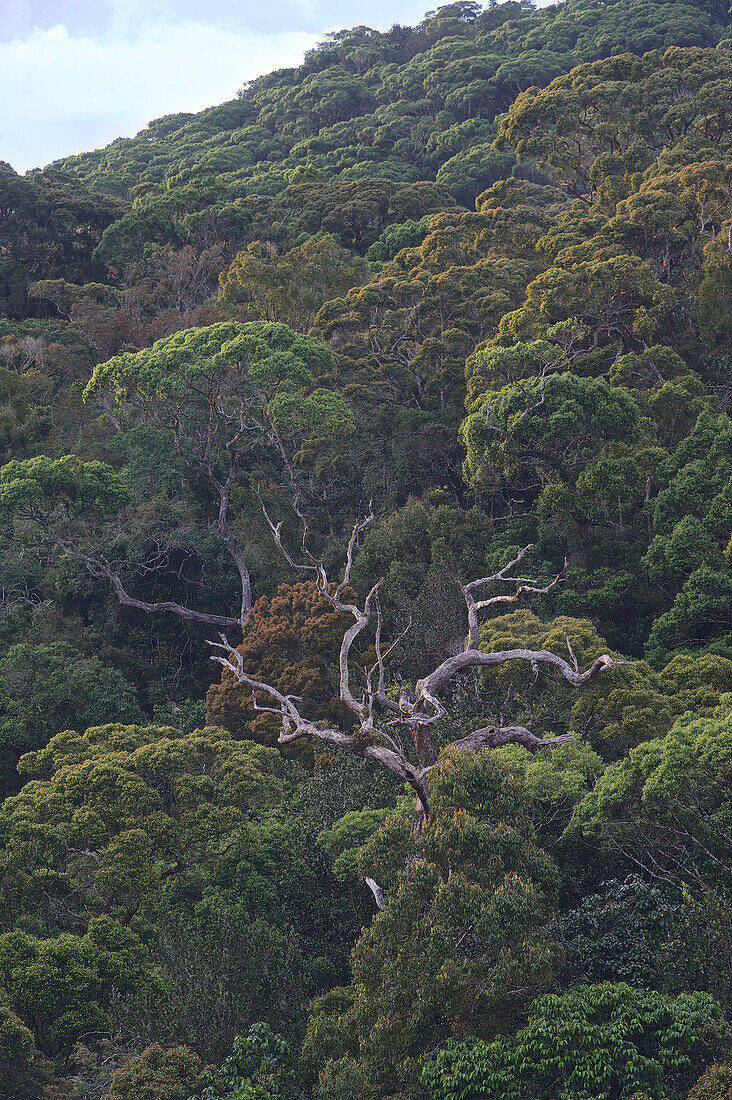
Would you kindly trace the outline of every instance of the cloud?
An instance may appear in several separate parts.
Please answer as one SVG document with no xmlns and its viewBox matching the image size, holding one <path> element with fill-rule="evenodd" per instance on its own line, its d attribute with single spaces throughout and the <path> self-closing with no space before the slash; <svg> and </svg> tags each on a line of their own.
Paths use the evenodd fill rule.
<svg viewBox="0 0 732 1100">
<path fill-rule="evenodd" d="M 204 6 L 200 0 L 0 0 L 0 40 L 26 38 L 34 29 L 47 30 L 60 23 L 66 27 L 72 36 L 90 36 L 94 38 L 135 40 L 140 36 L 140 26 L 159 21 L 172 25 L 179 25 L 188 21 L 217 26 L 236 33 L 270 34 L 288 31 L 305 31 L 319 35 L 327 27 L 338 28 L 364 23 L 386 29 L 394 22 L 419 22 L 426 8 L 436 6 L 428 0 L 276 0 L 267 4 L 257 0 L 207 0 Z"/>
<path fill-rule="evenodd" d="M 119 136 L 131 136 L 157 116 L 185 111 L 194 111 L 231 99 L 244 81 L 274 69 L 299 64 L 305 51 L 315 45 L 319 36 L 304 32 L 268 34 L 233 33 L 221 27 L 190 21 L 177 24 L 161 22 L 142 28 L 134 40 L 97 39 L 71 34 L 63 24 L 0 44 L 0 160 L 8 160 L 18 172 L 39 166 L 59 157 L 99 147 Z"/>
<path fill-rule="evenodd" d="M 420 20 L 430 0 L 278 0 L 262 3 L 257 0 L 169 0 L 0 0 L 0 160 L 8 160 L 18 172 L 46 164 L 53 159 L 103 146 L 119 136 L 132 136 L 152 119 L 165 114 L 199 110 L 231 98 L 246 80 L 280 67 L 296 65 L 326 30 L 363 22 L 384 29 L 396 20 L 410 24 Z M 538 0 L 541 7 L 551 0 Z"/>
</svg>

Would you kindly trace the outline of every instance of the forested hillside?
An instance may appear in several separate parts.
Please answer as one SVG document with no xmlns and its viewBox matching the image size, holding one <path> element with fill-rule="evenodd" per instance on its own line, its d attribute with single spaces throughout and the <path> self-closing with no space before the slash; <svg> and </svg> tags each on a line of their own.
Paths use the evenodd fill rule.
<svg viewBox="0 0 732 1100">
<path fill-rule="evenodd" d="M 428 13 L 418 26 L 334 32 L 295 68 L 257 78 L 221 107 L 157 119 L 136 136 L 21 176 L 0 165 L 0 1098 L 38 1100 L 732 1100 L 732 19 L 726 0 L 567 0 L 551 7 L 463 0 Z"/>
</svg>

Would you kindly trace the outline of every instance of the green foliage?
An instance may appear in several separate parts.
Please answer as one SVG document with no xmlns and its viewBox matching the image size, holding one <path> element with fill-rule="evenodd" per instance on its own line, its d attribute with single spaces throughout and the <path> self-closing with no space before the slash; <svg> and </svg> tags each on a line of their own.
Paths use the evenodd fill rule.
<svg viewBox="0 0 732 1100">
<path fill-rule="evenodd" d="M 723 1007 L 728 1017 L 732 1006 L 732 967 L 730 963 L 732 939 L 732 918 L 727 898 L 718 896 L 707 890 L 697 899 L 687 891 L 683 895 L 681 909 L 666 946 L 666 967 L 667 981 L 675 988 L 702 989 L 711 993 Z"/>
<path fill-rule="evenodd" d="M 292 1070 L 292 1054 L 289 1044 L 264 1023 L 253 1024 L 245 1037 L 239 1036 L 234 1040 L 232 1052 L 216 1069 L 204 1072 L 199 1083 L 199 1090 L 190 1100 L 294 1100 L 303 1095 L 296 1087 Z"/>
<path fill-rule="evenodd" d="M 141 722 L 143 718 L 134 687 L 115 669 L 107 667 L 96 657 L 86 657 L 64 642 L 53 642 L 48 645 L 32 645 L 21 642 L 11 647 L 0 662 L 0 681 L 3 697 L 0 707 L 0 733 L 4 760 L 2 790 L 4 794 L 14 793 L 18 786 L 15 773 L 19 756 L 28 751 L 42 747 L 67 725 L 81 730 L 108 722 Z"/>
<path fill-rule="evenodd" d="M 307 980 L 297 938 L 290 924 L 282 931 L 256 913 L 256 897 L 248 913 L 246 904 L 209 888 L 210 895 L 187 912 L 184 891 L 172 892 L 165 902 L 167 909 L 148 932 L 154 938 L 151 959 L 161 979 L 158 984 L 140 988 L 114 1000 L 111 1015 L 118 1033 L 168 1045 L 183 1042 L 207 1061 L 222 1059 L 234 1038 L 259 1019 L 287 1029 L 289 1035 L 297 1034 L 302 1025 Z M 261 866 L 250 872 L 248 886 L 252 894 L 258 885 L 262 896 L 273 882 L 273 870 Z M 289 897 L 282 900 L 291 922 L 303 916 Z M 313 944 L 302 937 L 300 943 L 308 952 L 310 965 L 315 969 Z M 265 895 L 260 910 L 271 917 Z"/>
<path fill-rule="evenodd" d="M 386 905 L 360 937 L 353 952 L 353 981 L 349 988 L 329 993 L 314 1003 L 304 1050 L 307 1063 L 319 1073 L 318 1097 L 341 1097 L 356 1080 L 367 1081 L 377 1095 L 412 1095 L 425 1053 L 448 1036 L 470 1033 L 492 1034 L 504 1023 L 512 1022 L 546 981 L 552 966 L 552 950 L 541 929 L 557 884 L 556 872 L 546 855 L 536 846 L 521 779 L 489 750 L 478 753 L 444 752 L 432 776 L 433 815 L 421 834 L 415 837 L 404 814 L 389 817 L 360 853 L 361 873 L 377 875 L 386 892 Z"/>
<path fill-rule="evenodd" d="M 573 808 L 585 795 L 603 771 L 603 762 L 587 743 L 578 739 L 549 753 L 533 755 L 519 745 L 509 745 L 497 750 L 501 759 L 507 762 L 521 774 L 530 804 L 530 815 L 542 845 L 547 849 L 560 837 L 571 817 Z"/>
<path fill-rule="evenodd" d="M 624 880 L 604 883 L 602 893 L 586 896 L 577 908 L 554 919 L 552 929 L 564 951 L 562 985 L 571 985 L 581 982 L 623 981 L 636 987 L 651 988 L 663 983 L 667 939 L 679 916 L 679 904 L 666 897 L 657 886 L 646 883 L 637 875 L 630 875 Z"/>
<path fill-rule="evenodd" d="M 359 258 L 355 258 L 330 235 L 319 240 L 311 238 L 281 255 L 260 241 L 254 242 L 237 256 L 221 279 L 219 301 L 228 314 L 273 322 L 283 322 L 300 332 L 308 331 L 319 308 L 329 299 L 341 296 L 354 286 L 367 280 L 368 266 Z"/>
<path fill-rule="evenodd" d="M 599 380 L 581 379 L 567 372 L 541 381 L 530 378 L 520 387 L 506 387 L 488 399 L 484 397 L 464 423 L 463 434 L 467 452 L 467 471 L 477 481 L 502 478 L 510 481 L 518 492 L 532 495 L 548 485 L 570 481 L 597 456 L 604 441 L 627 438 L 632 432 L 639 416 L 630 395 Z"/>
<path fill-rule="evenodd" d="M 39 1100 L 44 1080 L 48 1076 L 39 1060 L 33 1034 L 13 1011 L 4 1004 L 0 1008 L 0 1096 L 5 1100 Z"/>
<path fill-rule="evenodd" d="M 184 1100 L 194 1091 L 253 1100 L 301 1098 L 275 1029 L 296 1047 L 314 994 L 303 1064 L 320 1100 L 423 1096 L 422 1069 L 450 1095 L 680 1098 L 713 1056 L 718 1019 L 705 993 L 730 1010 L 728 693 L 732 692 L 730 293 L 732 28 L 726 0 L 571 0 L 552 5 L 458 1 L 429 12 L 417 26 L 334 31 L 297 66 L 257 78 L 229 104 L 157 119 L 136 136 L 22 177 L 0 167 L 0 795 L 0 986 L 0 1092 L 16 1100 L 95 1100 L 104 1092 Z M 586 669 L 603 652 L 628 659 L 569 693 L 566 681 L 516 662 L 453 682 L 442 697 L 451 714 L 435 725 L 436 746 L 492 721 L 575 738 L 549 753 L 516 747 L 446 758 L 430 775 L 435 814 L 420 827 L 393 777 L 366 760 L 306 749 L 274 750 L 280 722 L 208 659 L 209 627 L 226 630 L 247 672 L 299 697 L 314 719 L 353 732 L 338 692 L 338 653 L 345 620 L 283 564 L 260 510 L 260 496 L 294 554 L 300 537 L 291 501 L 308 517 L 309 544 L 335 579 L 354 520 L 372 508 L 379 521 L 361 534 L 349 580 L 360 599 L 377 583 L 392 696 L 465 646 L 464 582 L 493 572 L 526 546 L 527 576 L 558 581 L 508 615 L 483 612 L 482 648 L 546 648 Z M 725 1095 L 728 1066 L 718 1060 L 691 1095 Z M 374 916 L 366 874 L 384 888 L 385 909 Z M 362 635 L 355 660 L 370 668 L 373 636 Z M 220 1065 L 198 1086 L 199 1058 Z M 530 999 L 549 987 L 523 1031 Z"/>
<path fill-rule="evenodd" d="M 113 1075 L 106 1096 L 111 1100 L 188 1100 L 199 1079 L 201 1066 L 200 1060 L 195 1053 L 181 1046 L 166 1051 L 159 1044 L 154 1044 L 134 1057 Z"/>
<path fill-rule="evenodd" d="M 296 795 L 296 805 L 305 818 L 312 823 L 318 834 L 336 824 L 342 817 L 350 812 L 360 813 L 364 807 L 380 808 L 393 807 L 401 788 L 399 780 L 386 770 L 365 759 L 349 757 L 336 751 L 326 751 L 319 755 L 313 773 L 302 780 L 298 785 Z"/>
<path fill-rule="evenodd" d="M 248 742 L 236 742 L 224 730 L 209 728 L 186 734 L 174 728 L 110 725 L 88 729 L 83 735 L 68 730 L 53 737 L 46 748 L 22 757 L 19 770 L 30 779 L 18 795 L 5 801 L 0 811 L 4 838 L 2 861 L 6 880 L 15 884 L 7 895 L 5 919 L 34 907 L 38 920 L 56 923 L 62 898 L 77 922 L 105 912 L 128 918 L 139 909 L 158 906 L 163 885 L 176 876 L 188 877 L 217 858 L 221 836 L 245 850 L 251 845 L 251 816 L 279 799 L 283 791 L 282 768 L 276 751 Z"/>
<path fill-rule="evenodd" d="M 442 164 L 437 173 L 437 182 L 447 185 L 463 205 L 471 207 L 482 192 L 497 181 L 510 175 L 515 163 L 514 154 L 495 150 L 492 143 L 473 145 L 469 150 L 461 151 Z"/>
<path fill-rule="evenodd" d="M 0 186 L 3 196 L 0 212 L 0 234 L 3 240 L 3 255 L 0 264 L 0 315 L 15 318 L 23 317 L 26 313 L 28 285 L 33 280 L 61 275 L 74 280 L 102 273 L 92 254 L 105 229 L 123 213 L 126 204 L 108 195 L 97 193 L 71 174 L 48 168 L 45 173 L 18 176 L 6 162 L 0 162 Z"/>
<path fill-rule="evenodd" d="M 471 1099 L 489 1095 L 506 1100 L 540 1095 L 548 1100 L 568 1100 L 577 1096 L 621 1100 L 641 1091 L 658 1100 L 682 1096 L 701 1068 L 722 1048 L 729 1031 L 717 1003 L 707 994 L 683 994 L 674 999 L 624 984 L 604 983 L 578 987 L 569 993 L 545 995 L 533 1003 L 529 1023 L 512 1038 L 501 1037 L 492 1043 L 449 1044 L 423 1071 L 422 1079 L 431 1100 Z"/>
<path fill-rule="evenodd" d="M 402 223 L 393 224 L 386 227 L 376 242 L 369 247 L 366 256 L 368 261 L 387 262 L 393 259 L 404 248 L 409 248 L 419 246 L 429 231 L 430 217 L 426 216 L 418 220 L 410 219 Z"/>
<path fill-rule="evenodd" d="M 350 434 L 354 427 L 353 415 L 338 392 L 316 383 L 334 364 L 332 353 L 314 338 L 294 332 L 284 324 L 257 321 L 245 324 L 229 321 L 176 333 L 135 354 L 119 355 L 96 367 L 84 394 L 87 400 L 111 401 L 131 424 L 148 423 L 170 434 L 185 464 L 199 477 L 207 478 L 213 489 L 226 479 L 223 469 L 233 478 L 243 465 L 251 474 L 254 463 L 266 456 L 286 460 L 309 440 L 317 455 L 317 441 Z"/>
<path fill-rule="evenodd" d="M 359 868 L 358 860 L 360 847 L 382 826 L 390 812 L 385 808 L 374 810 L 366 809 L 359 811 L 349 811 L 329 828 L 324 830 L 318 835 L 317 842 L 324 850 L 334 854 L 334 872 L 339 879 L 344 879 L 349 875 L 357 875 Z"/>
<path fill-rule="evenodd" d="M 725 239 L 730 220 L 729 134 L 723 111 L 729 88 L 728 50 L 716 47 L 729 19 L 722 3 L 574 0 L 534 12 L 518 2 L 431 16 L 416 28 L 356 29 L 331 37 L 299 67 L 256 80 L 236 101 L 199 113 L 168 116 L 133 138 L 64 164 L 101 192 L 130 195 L 133 205 L 105 230 L 99 252 L 116 270 L 39 272 L 34 292 L 40 310 L 56 311 L 100 362 L 150 355 L 157 338 L 190 343 L 221 324 L 219 308 L 243 319 L 285 320 L 325 341 L 332 356 L 310 363 L 304 387 L 292 376 L 260 406 L 284 438 L 299 488 L 313 498 L 319 521 L 336 539 L 355 501 L 377 499 L 388 509 L 443 486 L 463 508 L 477 499 L 506 545 L 535 541 L 557 571 L 566 555 L 573 563 L 567 584 L 552 595 L 552 608 L 592 617 L 617 649 L 664 663 L 677 649 L 724 648 L 729 622 L 724 500 L 674 532 L 647 520 L 676 477 L 668 456 L 694 433 L 694 419 L 725 407 Z M 134 519 L 119 567 L 155 600 L 171 593 L 188 604 L 207 574 L 222 606 L 233 598 L 222 546 L 205 532 L 216 504 L 215 485 L 186 476 L 185 516 L 166 571 L 149 568 L 176 477 L 161 467 L 153 486 L 124 477 L 132 498 L 159 505 L 159 529 Z M 26 382 L 10 378 L 13 446 L 33 448 L 57 410 L 26 417 Z M 242 459 L 241 478 L 280 482 L 282 455 L 264 444 Z M 70 434 L 69 447 L 90 461 L 114 458 L 98 423 Z M 469 411 L 462 430 L 474 494 L 466 498 L 457 432 L 467 394 Z M 701 483 L 690 469 L 676 485 L 690 510 Z M 149 427 L 155 403 L 165 432 L 173 430 L 154 388 L 142 404 Z M 83 604 L 85 617 L 98 616 L 96 584 Z M 144 415 L 123 402 L 124 427 Z M 192 415 L 182 426 L 188 439 L 201 426 Z M 364 253 L 383 267 L 369 273 Z"/>
<path fill-rule="evenodd" d="M 85 462 L 72 454 L 55 460 L 43 456 L 23 461 L 11 461 L 0 468 L 0 507 L 4 519 L 32 520 L 37 516 L 62 511 L 69 515 L 87 510 L 93 514 L 106 516 L 126 506 L 129 498 L 122 481 L 108 465 L 97 461 Z"/>
<path fill-rule="evenodd" d="M 594 837 L 606 845 L 640 861 L 652 874 L 695 889 L 730 890 L 729 876 L 722 853 L 726 848 L 732 802 L 729 797 L 729 774 L 732 745 L 730 726 L 730 695 L 726 695 L 711 717 L 701 718 L 688 711 L 678 719 L 665 737 L 643 742 L 603 773 L 595 787 L 576 808 L 572 830 Z"/>
<path fill-rule="evenodd" d="M 609 671 L 600 690 L 590 682 L 575 695 L 571 694 L 565 681 L 550 671 L 539 671 L 536 675 L 519 662 L 510 662 L 492 670 L 484 679 L 492 707 L 499 708 L 505 719 L 518 723 L 530 723 L 544 735 L 572 730 L 598 748 L 603 747 L 601 737 L 592 735 L 606 730 L 622 711 L 626 681 L 621 672 Z M 573 652 L 578 663 L 585 667 L 609 648 L 591 621 L 561 615 L 545 623 L 531 611 L 523 609 L 489 619 L 480 627 L 480 646 L 486 653 L 515 649 L 545 649 L 563 656 Z M 521 749 L 509 748 L 500 750 L 534 777 L 535 791 L 541 802 L 548 797 L 556 810 L 565 796 L 570 795 L 570 805 L 579 792 L 599 774 L 603 765 L 589 745 L 580 743 L 576 746 L 553 752 L 549 758 L 529 762 Z M 557 782 L 556 803 L 541 777 L 546 768 L 548 783 Z M 573 771 L 574 776 L 548 778 L 557 770 Z"/>
<path fill-rule="evenodd" d="M 11 1006 L 32 1029 L 39 1049 L 54 1056 L 69 1050 L 73 1040 L 84 1031 L 104 1029 L 109 1020 L 108 1011 L 113 993 L 126 993 L 156 979 L 149 965 L 147 950 L 134 933 L 108 916 L 102 916 L 91 921 L 83 937 L 64 932 L 55 938 L 43 939 L 17 930 L 0 935 L 0 980 L 9 997 Z"/>
<path fill-rule="evenodd" d="M 701 50 L 694 53 L 694 62 L 686 71 L 687 98 L 682 111 L 678 111 L 673 91 L 675 76 L 687 61 L 683 50 L 669 48 L 665 54 L 650 51 L 640 58 L 625 53 L 618 57 L 579 66 L 541 91 L 536 87 L 519 96 L 499 129 L 499 138 L 512 144 L 519 160 L 530 157 L 549 168 L 555 176 L 580 194 L 596 186 L 598 162 L 618 175 L 621 189 L 632 172 L 643 171 L 654 159 L 653 138 L 663 132 L 665 142 L 697 130 L 703 135 L 706 123 L 726 94 L 730 75 L 730 59 L 725 51 Z M 576 141 L 581 117 L 584 121 L 583 140 Z M 711 98 L 704 85 L 712 81 Z M 720 133 L 717 139 L 725 141 L 725 133 Z"/>
<path fill-rule="evenodd" d="M 271 401 L 278 395 L 281 387 L 307 384 L 310 378 L 309 369 L 330 363 L 329 352 L 307 336 L 297 336 L 285 326 L 257 322 L 247 325 L 229 322 L 177 334 L 135 355 L 118 356 L 97 367 L 86 392 L 89 397 L 108 389 L 120 397 L 135 395 L 162 400 L 179 399 L 186 394 L 193 405 L 196 397 L 191 385 L 198 379 L 209 379 L 215 384 L 228 374 L 240 385 L 245 398 L 250 396 L 254 406 L 261 394 Z"/>
</svg>

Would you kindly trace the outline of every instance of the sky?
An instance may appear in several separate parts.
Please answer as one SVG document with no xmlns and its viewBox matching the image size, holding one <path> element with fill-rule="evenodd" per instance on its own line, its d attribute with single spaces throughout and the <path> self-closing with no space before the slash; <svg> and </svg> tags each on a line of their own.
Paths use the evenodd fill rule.
<svg viewBox="0 0 732 1100">
<path fill-rule="evenodd" d="M 196 111 L 231 99 L 247 80 L 277 68 L 298 65 L 305 53 L 332 30 L 364 24 L 386 30 L 394 23 L 412 25 L 442 0 L 425 0 L 0 0 L 0 160 L 7 161 L 20 173 L 61 157 L 98 148 L 121 136 L 133 136 L 151 120 L 173 112 Z"/>
<path fill-rule="evenodd" d="M 152 119 L 172 112 L 193 111 L 231 99 L 246 80 L 277 68 L 296 65 L 327 31 L 362 24 L 385 30 L 394 23 L 414 24 L 430 6 L 429 0 L 0 0 L 0 157 L 20 173 L 63 156 L 98 148 L 121 136 L 133 136 Z"/>
</svg>

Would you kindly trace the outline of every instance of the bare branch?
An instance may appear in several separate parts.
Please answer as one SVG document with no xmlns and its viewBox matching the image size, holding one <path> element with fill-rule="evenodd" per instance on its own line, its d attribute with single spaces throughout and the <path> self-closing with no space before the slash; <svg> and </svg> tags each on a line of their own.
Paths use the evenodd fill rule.
<svg viewBox="0 0 732 1100">
<path fill-rule="evenodd" d="M 207 461 L 207 467 L 210 480 L 215 486 L 219 494 L 220 503 L 217 518 L 217 528 L 240 577 L 241 604 L 240 619 L 241 626 L 245 625 L 252 606 L 252 593 L 250 576 L 246 562 L 229 525 L 230 493 L 236 473 L 236 463 L 232 458 L 229 474 L 225 482 L 221 484 L 216 477 L 211 464 Z"/>
<path fill-rule="evenodd" d="M 516 603 L 524 592 L 546 594 L 562 579 L 567 567 L 567 560 L 565 559 L 562 571 L 551 581 L 542 587 L 536 579 L 508 576 L 509 572 L 520 563 L 531 548 L 531 543 L 519 550 L 517 556 L 492 575 L 474 580 L 461 586 L 468 613 L 468 648 L 477 649 L 479 644 L 479 628 L 478 611 L 500 603 Z M 476 589 L 491 583 L 513 583 L 519 585 L 513 595 L 501 594 L 481 600 L 476 600 L 473 594 Z"/>
<path fill-rule="evenodd" d="M 577 659 L 572 648 L 569 637 L 566 635 L 566 640 L 567 648 L 571 657 L 573 666 L 576 672 L 579 671 Z"/>
<path fill-rule="evenodd" d="M 349 540 L 343 577 L 334 592 L 331 592 L 325 567 L 313 554 L 308 546 L 309 525 L 296 500 L 293 501 L 293 508 L 299 518 L 302 529 L 302 552 L 309 561 L 305 563 L 296 561 L 283 544 L 281 533 L 282 523 L 274 524 L 260 498 L 264 515 L 277 546 L 291 565 L 298 570 L 313 573 L 316 585 L 322 597 L 338 610 L 352 615 L 356 621 L 343 635 L 339 658 L 340 699 L 364 723 L 370 722 L 373 699 L 368 696 L 359 701 L 353 694 L 350 683 L 349 656 L 354 642 L 370 622 L 381 581 L 377 582 L 369 592 L 362 609 L 355 604 L 344 600 L 343 594 L 350 581 L 351 570 L 360 534 L 374 519 L 373 509 L 366 518 L 355 523 Z M 383 685 L 383 679 L 380 675 L 379 688 L 374 698 L 388 709 L 397 710 L 396 705 L 387 698 Z"/>
<path fill-rule="evenodd" d="M 264 517 L 271 531 L 275 544 L 285 559 L 291 567 L 299 571 L 312 572 L 317 572 L 316 568 L 312 563 L 308 564 L 302 563 L 295 560 L 284 545 L 281 538 L 282 520 L 275 525 L 268 513 L 265 505 L 260 496 L 260 503 Z"/>
<path fill-rule="evenodd" d="M 502 665 L 511 660 L 523 660 L 537 667 L 543 664 L 553 667 L 574 687 L 580 687 L 599 672 L 632 662 L 616 661 L 607 654 L 598 657 L 585 672 L 579 673 L 562 658 L 548 650 L 532 650 L 520 649 L 492 652 L 485 652 L 475 649 L 468 649 L 462 653 L 447 659 L 428 675 L 416 684 L 416 692 L 418 699 L 436 695 L 454 676 L 472 667 L 494 667 Z"/>
<path fill-rule="evenodd" d="M 99 558 L 86 554 L 69 541 L 63 538 L 57 532 L 47 528 L 47 533 L 52 540 L 64 553 L 85 565 L 90 574 L 96 578 L 108 580 L 112 585 L 120 604 L 150 614 L 160 612 L 171 612 L 184 619 L 213 626 L 227 628 L 240 628 L 244 625 L 242 618 L 197 611 L 173 601 L 163 601 L 149 602 L 131 596 L 126 590 L 120 576 L 104 558 Z M 243 596 L 242 603 L 242 614 L 244 614 L 245 600 Z"/>
<path fill-rule="evenodd" d="M 336 591 L 333 598 L 336 602 L 340 600 L 343 592 L 350 582 L 350 577 L 353 563 L 354 551 L 358 544 L 358 540 L 360 533 L 374 520 L 373 507 L 372 502 L 369 507 L 369 515 L 355 524 L 350 538 L 347 550 L 346 564 L 343 578 Z M 350 608 L 351 605 L 346 605 Z"/>
<path fill-rule="evenodd" d="M 209 641 L 208 645 L 223 652 L 212 655 L 211 659 L 229 669 L 240 683 L 256 692 L 268 694 L 279 706 L 270 708 L 258 707 L 280 715 L 282 721 L 282 728 L 278 738 L 279 744 L 287 744 L 303 737 L 312 737 L 347 750 L 366 759 L 371 759 L 386 767 L 413 788 L 423 808 L 425 814 L 429 815 L 429 804 L 428 791 L 423 770 L 412 765 L 400 751 L 376 744 L 370 731 L 361 730 L 352 735 L 311 721 L 303 717 L 295 704 L 295 696 L 284 694 L 271 685 L 253 679 L 243 671 L 243 657 L 222 634 L 220 643 Z"/>
<path fill-rule="evenodd" d="M 526 554 L 532 547 L 533 544 L 528 544 L 518 552 L 517 556 L 495 573 L 489 576 L 473 580 L 465 585 L 464 589 L 469 592 L 481 585 L 499 580 L 507 579 L 515 581 L 521 580 L 524 578 L 506 578 L 506 574 L 514 567 L 522 561 Z"/>
<path fill-rule="evenodd" d="M 372 893 L 377 907 L 380 911 L 384 909 L 384 895 L 381 887 L 372 877 L 366 877 L 365 881 Z"/>
<path fill-rule="evenodd" d="M 277 546 L 294 569 L 312 574 L 320 594 L 336 609 L 352 616 L 353 622 L 343 634 L 339 656 L 340 699 L 358 718 L 358 730 L 351 734 L 307 719 L 296 706 L 302 700 L 249 677 L 244 671 L 242 655 L 230 645 L 224 635 L 212 646 L 220 652 L 211 657 L 231 671 L 239 683 L 251 689 L 255 709 L 279 715 L 283 724 L 278 740 L 283 745 L 304 737 L 314 738 L 380 764 L 411 786 L 417 796 L 420 822 L 430 816 L 428 776 L 437 759 L 431 728 L 448 714 L 439 694 L 453 678 L 473 668 L 500 667 L 512 661 L 527 662 L 537 677 L 542 666 L 554 670 L 574 687 L 580 687 L 601 672 L 631 662 L 617 661 L 607 654 L 598 657 L 585 671 L 581 671 L 568 638 L 567 647 L 572 663 L 550 651 L 519 648 L 487 653 L 479 649 L 479 611 L 495 604 L 516 602 L 524 592 L 547 594 L 562 578 L 567 567 L 545 584 L 533 578 L 511 575 L 532 547 L 524 546 L 513 559 L 492 574 L 461 585 L 468 612 L 468 639 L 465 651 L 447 658 L 412 687 L 403 686 L 397 703 L 387 695 L 386 659 L 404 637 L 406 630 L 385 650 L 382 643 L 383 617 L 379 598 L 380 580 L 371 589 L 361 607 L 344 599 L 362 530 L 373 520 L 373 513 L 354 525 L 348 545 L 342 579 L 334 590 L 329 584 L 325 568 L 308 547 L 308 522 L 295 500 L 293 506 L 302 526 L 302 560 L 297 560 L 283 545 L 281 523 L 274 524 L 262 503 L 263 512 Z M 572 741 L 572 733 L 541 739 L 524 726 L 505 726 L 501 724 L 490 724 L 452 742 L 457 750 L 473 750 L 518 742 L 534 754 Z M 349 663 L 354 642 L 375 618 L 375 663 L 365 672 L 365 690 L 359 699 L 351 686 Z M 393 716 L 384 724 L 409 729 L 417 763 L 411 762 L 398 737 L 392 738 L 377 721 L 376 706 Z M 492 583 L 516 585 L 516 591 L 476 599 L 477 590 Z M 383 898 L 377 884 L 369 884 L 378 905 Z M 266 694 L 272 703 L 259 701 Z"/>
<path fill-rule="evenodd" d="M 348 663 L 351 648 L 356 638 L 363 631 L 370 621 L 372 607 L 381 582 L 377 582 L 371 590 L 364 604 L 363 611 L 359 611 L 354 605 L 335 605 L 341 610 L 347 607 L 358 613 L 356 621 L 345 633 L 342 640 L 339 660 L 340 682 L 340 698 L 345 705 L 360 717 L 365 720 L 369 712 L 368 704 L 364 702 L 359 703 L 352 694 L 350 687 L 349 667 Z"/>
<path fill-rule="evenodd" d="M 398 712 L 399 708 L 386 696 L 385 673 L 385 662 L 389 655 L 396 649 L 406 636 L 411 628 L 413 620 L 411 618 L 405 628 L 389 646 L 384 652 L 381 648 L 381 635 L 383 624 L 380 602 L 377 595 L 376 599 L 377 619 L 377 625 L 375 635 L 375 648 L 377 660 L 367 674 L 367 681 L 370 691 L 373 674 L 378 670 L 379 675 L 377 690 L 373 694 L 375 700 L 388 709 Z"/>
<path fill-rule="evenodd" d="M 330 591 L 327 574 L 322 562 L 315 557 L 308 546 L 309 524 L 295 497 L 292 506 L 300 522 L 302 530 L 301 547 L 307 562 L 298 562 L 286 548 L 282 540 L 282 521 L 275 524 L 269 515 L 260 495 L 260 503 L 266 521 L 271 531 L 276 545 L 289 564 L 299 571 L 314 573 L 316 583 L 321 595 L 337 609 L 351 614 L 358 620 L 364 613 L 353 603 L 343 601 L 342 596 L 350 581 L 350 576 L 354 558 L 354 553 L 358 546 L 359 535 L 374 519 L 372 506 L 367 517 L 355 523 L 349 540 L 343 577 L 334 592 Z"/>
<path fill-rule="evenodd" d="M 453 747 L 462 750 L 476 751 L 484 747 L 497 748 L 507 744 L 516 743 L 521 744 L 533 754 L 540 750 L 545 749 L 549 750 L 573 740 L 573 734 L 569 733 L 549 738 L 538 738 L 525 727 L 517 726 L 503 727 L 491 725 L 474 731 L 464 737 L 452 743 Z"/>
</svg>

